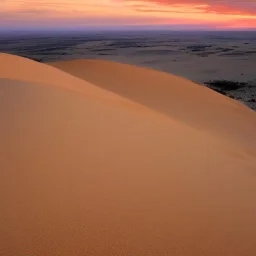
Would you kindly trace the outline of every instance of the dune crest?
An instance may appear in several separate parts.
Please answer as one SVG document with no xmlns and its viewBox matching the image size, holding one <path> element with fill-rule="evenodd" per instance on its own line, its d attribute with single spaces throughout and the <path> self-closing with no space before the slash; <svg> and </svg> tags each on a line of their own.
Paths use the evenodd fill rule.
<svg viewBox="0 0 256 256">
<path fill-rule="evenodd" d="M 122 103 L 133 107 L 142 108 L 137 104 L 133 103 L 133 102 L 121 97 L 117 97 L 114 93 L 105 90 L 94 85 L 53 67 L 49 67 L 48 65 L 41 63 L 22 57 L 14 55 L 8 54 L 0 53 L 0 63 L 4 63 L 0 70 L 0 78 L 29 82 L 38 83 L 48 86 L 56 86 L 62 89 L 66 89 L 71 90 L 75 92 L 81 93 L 90 97 L 91 99 L 96 98 L 100 98 L 103 100 L 114 103 L 116 100 L 118 104 Z"/>
<path fill-rule="evenodd" d="M 2 121 L 0 136 L 0 168 L 1 172 L 0 187 L 0 254 L 5 256 L 22 255 L 76 256 L 81 255 L 95 256 L 112 255 L 155 255 L 192 256 L 196 255 L 215 256 L 251 256 L 256 255 L 255 239 L 256 215 L 255 195 L 256 191 L 256 157 L 249 144 L 246 149 L 246 141 L 241 147 L 232 141 L 225 141 L 206 130 L 196 129 L 146 105 L 142 106 L 120 96 L 98 87 L 92 83 L 76 78 L 52 67 L 17 57 L 8 56 L 9 65 L 15 67 L 12 71 L 6 68 L 0 74 L 0 116 Z M 249 112 L 247 124 L 251 122 Z M 247 138 L 241 133 L 241 138 Z"/>
<path fill-rule="evenodd" d="M 238 102 L 213 91 L 203 86 L 194 83 L 186 79 L 169 74 L 145 68 L 101 60 L 77 60 L 71 61 L 57 62 L 48 64 L 92 83 L 102 88 L 107 89 L 127 98 L 151 108 L 199 129 L 204 130 L 208 130 L 225 139 L 236 141 L 240 144 L 250 144 L 252 148 L 256 143 L 255 133 L 256 133 L 256 113 L 239 102 Z"/>
</svg>

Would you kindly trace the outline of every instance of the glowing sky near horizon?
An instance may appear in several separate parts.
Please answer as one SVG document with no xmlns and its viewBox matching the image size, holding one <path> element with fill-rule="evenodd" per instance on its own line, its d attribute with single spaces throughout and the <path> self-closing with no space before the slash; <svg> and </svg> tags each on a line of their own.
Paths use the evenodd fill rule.
<svg viewBox="0 0 256 256">
<path fill-rule="evenodd" d="M 113 26 L 118 27 L 141 25 L 148 25 L 152 26 L 157 25 L 186 26 L 193 26 L 225 29 L 226 28 L 256 28 L 256 0 L 0 0 L 0 27 L 13 28 L 43 27 L 47 28 L 57 28 L 96 27 L 109 27 Z"/>
</svg>

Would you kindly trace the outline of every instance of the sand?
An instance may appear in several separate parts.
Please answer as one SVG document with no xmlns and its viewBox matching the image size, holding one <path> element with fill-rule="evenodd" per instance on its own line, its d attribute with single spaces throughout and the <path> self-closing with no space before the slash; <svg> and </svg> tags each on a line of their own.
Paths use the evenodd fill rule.
<svg viewBox="0 0 256 256">
<path fill-rule="evenodd" d="M 133 101 L 137 102 L 198 129 L 210 131 L 226 140 L 230 139 L 239 143 L 255 146 L 256 142 L 255 134 L 256 130 L 256 117 L 255 113 L 239 102 L 228 98 L 207 88 L 180 77 L 175 76 L 170 74 L 139 67 L 102 60 L 77 60 L 72 61 L 49 63 L 49 64 L 62 70 L 92 83 L 102 88 L 112 91 Z"/>
<path fill-rule="evenodd" d="M 0 37 L 0 52 L 12 53 L 44 63 L 80 59 L 101 59 L 114 61 L 122 63 L 147 67 L 184 77 L 197 83 L 204 85 L 208 83 L 212 80 L 223 80 L 245 82 L 244 86 L 231 91 L 227 88 L 219 87 L 222 93 L 243 103 L 256 111 L 256 80 L 255 74 L 256 52 L 256 34 L 251 31 L 212 31 L 190 32 L 180 31 L 174 32 L 162 31 L 120 32 L 102 32 L 96 31 L 84 34 L 70 31 L 69 33 L 60 33 L 28 34 L 18 35 L 2 33 Z"/>
<path fill-rule="evenodd" d="M 102 77 L 101 83 L 92 83 L 92 77 L 75 74 L 70 75 L 53 67 L 12 55 L 0 54 L 0 115 L 1 119 L 0 146 L 1 165 L 0 194 L 0 255 L 98 255 L 176 255 L 192 256 L 196 255 L 245 256 L 255 255 L 256 207 L 255 199 L 256 189 L 256 158 L 253 132 L 255 113 L 241 104 L 183 79 L 133 67 L 114 64 L 117 69 L 112 79 L 104 74 L 101 62 L 94 63 L 93 71 Z M 207 127 L 204 114 L 208 111 L 215 112 L 221 114 L 217 119 L 224 123 L 223 132 L 210 114 L 211 126 Z M 137 78 L 129 76 L 134 71 L 143 85 L 137 84 L 137 99 L 134 88 L 128 89 L 127 80 Z M 228 132 L 226 117 L 234 123 L 234 132 L 226 140 L 222 136 Z M 78 70 L 88 70 L 87 62 L 77 62 L 73 67 Z M 184 97 L 182 105 L 179 101 L 180 91 L 179 86 L 183 88 Z M 205 109 L 199 113 L 192 111 L 185 115 L 189 104 L 193 110 Z M 164 96 L 168 91 L 171 95 L 170 106 Z M 148 92 L 142 98 L 142 91 L 148 83 Z M 191 98 L 208 97 L 199 103 Z M 172 80 L 167 91 L 167 79 Z M 155 92 L 155 103 L 150 97 Z M 158 89 L 153 88 L 154 83 L 159 85 Z"/>
</svg>

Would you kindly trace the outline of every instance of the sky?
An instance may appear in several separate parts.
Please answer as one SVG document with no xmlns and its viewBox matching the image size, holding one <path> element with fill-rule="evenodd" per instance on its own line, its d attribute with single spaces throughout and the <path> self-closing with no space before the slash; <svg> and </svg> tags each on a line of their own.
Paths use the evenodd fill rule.
<svg viewBox="0 0 256 256">
<path fill-rule="evenodd" d="M 150 29 L 157 28 L 186 29 L 210 29 L 225 30 L 236 29 L 241 30 L 246 29 L 256 29 L 256 0 L 0 0 L 0 29 L 10 30 L 29 29 L 106 29 L 146 28 Z"/>
</svg>

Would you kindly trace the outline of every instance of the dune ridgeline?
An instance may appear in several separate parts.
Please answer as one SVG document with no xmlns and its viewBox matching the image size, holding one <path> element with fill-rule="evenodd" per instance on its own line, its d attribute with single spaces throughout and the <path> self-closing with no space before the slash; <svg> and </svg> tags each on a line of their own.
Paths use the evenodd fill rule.
<svg viewBox="0 0 256 256">
<path fill-rule="evenodd" d="M 0 107 L 1 125 L 0 164 L 1 170 L 0 217 L 0 255 L 9 256 L 40 255 L 55 256 L 91 256 L 130 255 L 147 256 L 151 255 L 194 256 L 256 256 L 256 199 L 256 114 L 244 105 L 204 87 L 182 78 L 148 69 L 99 60 L 80 60 L 45 64 L 9 54 L 0 54 Z"/>
</svg>

